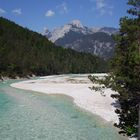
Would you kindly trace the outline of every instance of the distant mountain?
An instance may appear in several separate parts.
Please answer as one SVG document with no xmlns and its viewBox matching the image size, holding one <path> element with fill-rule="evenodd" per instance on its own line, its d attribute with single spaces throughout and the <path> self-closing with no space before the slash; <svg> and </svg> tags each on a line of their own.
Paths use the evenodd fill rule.
<svg viewBox="0 0 140 140">
<path fill-rule="evenodd" d="M 118 29 L 111 27 L 102 27 L 104 28 L 100 28 L 98 31 L 98 32 L 102 32 L 106 33 L 110 35 L 115 34 L 119 32 Z"/>
<path fill-rule="evenodd" d="M 72 21 L 72 22 L 65 25 L 61 27 L 59 27 L 55 29 L 51 32 L 49 32 L 49 31 L 46 27 L 43 33 L 43 35 L 46 35 L 49 39 L 50 40 L 53 42 L 54 42 L 59 39 L 64 37 L 66 33 L 70 32 L 71 31 L 75 31 L 73 32 L 84 34 L 82 35 L 91 34 L 94 32 L 92 30 L 88 30 L 90 29 L 82 25 L 80 21 L 79 20 L 76 20 Z"/>
<path fill-rule="evenodd" d="M 65 48 L 70 48 L 80 52 L 84 52 L 94 54 L 101 57 L 102 58 L 107 59 L 113 56 L 114 51 L 115 43 L 111 36 L 112 34 L 116 34 L 118 31 L 118 29 L 110 27 L 96 28 L 89 28 L 85 26 L 83 26 L 79 20 L 75 20 L 61 27 L 54 29 L 51 33 L 49 30 L 45 30 L 43 34 L 46 36 L 53 42 L 57 45 L 63 46 Z"/>
</svg>

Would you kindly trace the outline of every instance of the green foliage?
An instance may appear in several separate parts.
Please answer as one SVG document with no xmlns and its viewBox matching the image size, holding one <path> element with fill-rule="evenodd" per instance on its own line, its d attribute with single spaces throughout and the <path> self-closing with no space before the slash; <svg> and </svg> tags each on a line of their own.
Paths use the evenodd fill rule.
<svg viewBox="0 0 140 140">
<path fill-rule="evenodd" d="M 89 75 L 88 77 L 93 83 L 94 84 L 90 89 L 95 91 L 99 91 L 101 94 L 101 95 L 105 96 L 104 93 L 104 89 L 107 88 L 111 88 L 112 87 L 112 83 L 113 83 L 111 79 L 111 75 L 104 76 L 104 77 L 95 76 L 91 75 L 93 76 Z"/>
<path fill-rule="evenodd" d="M 114 60 L 112 62 L 113 80 L 112 85 L 113 83 L 113 89 L 117 91 L 118 91 L 119 95 L 113 95 L 119 100 L 121 107 L 121 108 L 116 110 L 119 116 L 120 121 L 118 125 L 116 126 L 120 127 L 127 135 L 137 134 L 138 118 L 138 105 L 140 101 L 140 49 L 140 0 L 129 0 L 128 4 L 130 5 L 130 10 L 129 8 L 128 13 L 132 16 L 122 18 L 120 21 L 120 34 L 119 34 L 115 37 L 117 42 L 116 52 Z"/>
<path fill-rule="evenodd" d="M 26 28 L 24 28 L 8 20 L 1 17 L 0 20 L 0 75 L 12 77 L 19 76 L 21 77 L 34 74 L 37 75 L 59 74 L 64 73 L 81 73 L 100 72 L 105 71 L 107 70 L 106 63 L 106 62 L 95 56 L 89 54 L 79 53 L 70 49 L 65 49 L 61 47 L 56 46 L 51 42 L 44 36 L 35 32 L 31 31 Z"/>
<path fill-rule="evenodd" d="M 89 75 L 88 78 L 95 84 L 96 84 L 102 85 L 103 89 L 105 86 L 107 88 L 111 88 L 112 86 L 112 81 L 113 83 L 112 78 L 112 77 L 109 73 L 108 75 L 101 78 L 98 76 L 93 76 Z"/>
<path fill-rule="evenodd" d="M 119 127 L 125 131 L 128 135 L 136 134 L 137 133 L 138 119 L 138 105 L 140 101 L 140 50 L 140 20 L 139 11 L 137 7 L 140 7 L 140 1 L 138 0 L 129 0 L 128 4 L 133 7 L 128 10 L 129 15 L 130 14 L 134 16 L 132 17 L 126 17 L 121 19 L 120 22 L 120 26 L 121 26 L 120 30 L 120 34 L 116 37 L 118 43 L 116 51 L 116 55 L 113 62 L 113 67 L 114 81 L 115 87 L 114 89 L 118 91 L 119 95 L 118 97 L 117 97 L 120 102 L 121 108 L 119 112 L 120 122 L 118 126 Z"/>
<path fill-rule="evenodd" d="M 129 17 L 125 17 L 120 20 L 120 33 L 114 37 L 117 42 L 116 50 L 114 59 L 112 61 L 112 69 L 110 75 L 111 76 L 106 79 L 101 80 L 93 78 L 93 81 L 98 82 L 105 85 L 106 87 L 110 87 L 114 90 L 118 92 L 118 94 L 112 95 L 113 98 L 117 98 L 120 104 L 120 108 L 117 108 L 116 111 L 119 117 L 119 124 L 114 125 L 122 129 L 123 130 L 119 133 L 125 133 L 130 136 L 133 135 L 137 135 L 138 129 L 138 114 L 140 98 L 140 0 L 129 0 L 128 4 L 130 5 L 130 10 L 129 8 L 128 12 L 130 15 Z"/>
</svg>

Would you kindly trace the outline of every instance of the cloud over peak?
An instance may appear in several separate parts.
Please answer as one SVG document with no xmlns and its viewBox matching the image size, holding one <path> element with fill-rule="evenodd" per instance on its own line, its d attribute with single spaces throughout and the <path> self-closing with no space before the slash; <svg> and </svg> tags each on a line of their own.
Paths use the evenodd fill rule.
<svg viewBox="0 0 140 140">
<path fill-rule="evenodd" d="M 51 17 L 55 15 L 55 12 L 51 10 L 48 10 L 45 15 L 47 17 Z"/>
<path fill-rule="evenodd" d="M 19 8 L 20 9 L 16 9 L 12 10 L 12 13 L 16 15 L 21 15 L 22 14 L 22 10 Z"/>
</svg>

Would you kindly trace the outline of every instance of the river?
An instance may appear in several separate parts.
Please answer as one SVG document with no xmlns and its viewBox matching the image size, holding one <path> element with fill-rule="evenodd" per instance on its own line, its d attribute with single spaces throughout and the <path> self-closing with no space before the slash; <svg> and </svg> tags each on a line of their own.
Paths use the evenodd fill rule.
<svg viewBox="0 0 140 140">
<path fill-rule="evenodd" d="M 98 117 L 78 107 L 74 104 L 72 99 L 66 96 L 58 95 L 48 95 L 36 92 L 17 89 L 9 86 L 16 80 L 8 80 L 0 83 L 0 140 L 124 140 L 125 138 L 120 136 L 115 128 L 109 124 Z"/>
</svg>

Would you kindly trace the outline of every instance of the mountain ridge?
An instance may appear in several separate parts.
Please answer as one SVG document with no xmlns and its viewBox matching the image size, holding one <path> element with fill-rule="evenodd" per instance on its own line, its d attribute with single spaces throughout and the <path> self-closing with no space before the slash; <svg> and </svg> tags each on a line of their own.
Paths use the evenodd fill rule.
<svg viewBox="0 0 140 140">
<path fill-rule="evenodd" d="M 57 45 L 63 46 L 65 48 L 70 48 L 80 52 L 90 53 L 98 56 L 104 59 L 108 59 L 112 57 L 114 53 L 115 46 L 115 42 L 112 37 L 112 33 L 113 35 L 118 33 L 118 29 L 111 27 L 92 28 L 87 27 L 83 25 L 82 24 L 79 20 L 75 20 L 71 22 L 55 29 L 51 32 L 49 30 L 45 30 L 44 35 L 48 37 L 49 40 L 53 42 Z M 102 37 L 106 38 L 102 40 L 99 38 L 104 38 Z M 110 38 L 109 40 L 105 40 L 105 39 Z M 97 37 L 94 36 L 98 35 L 97 36 Z"/>
</svg>

